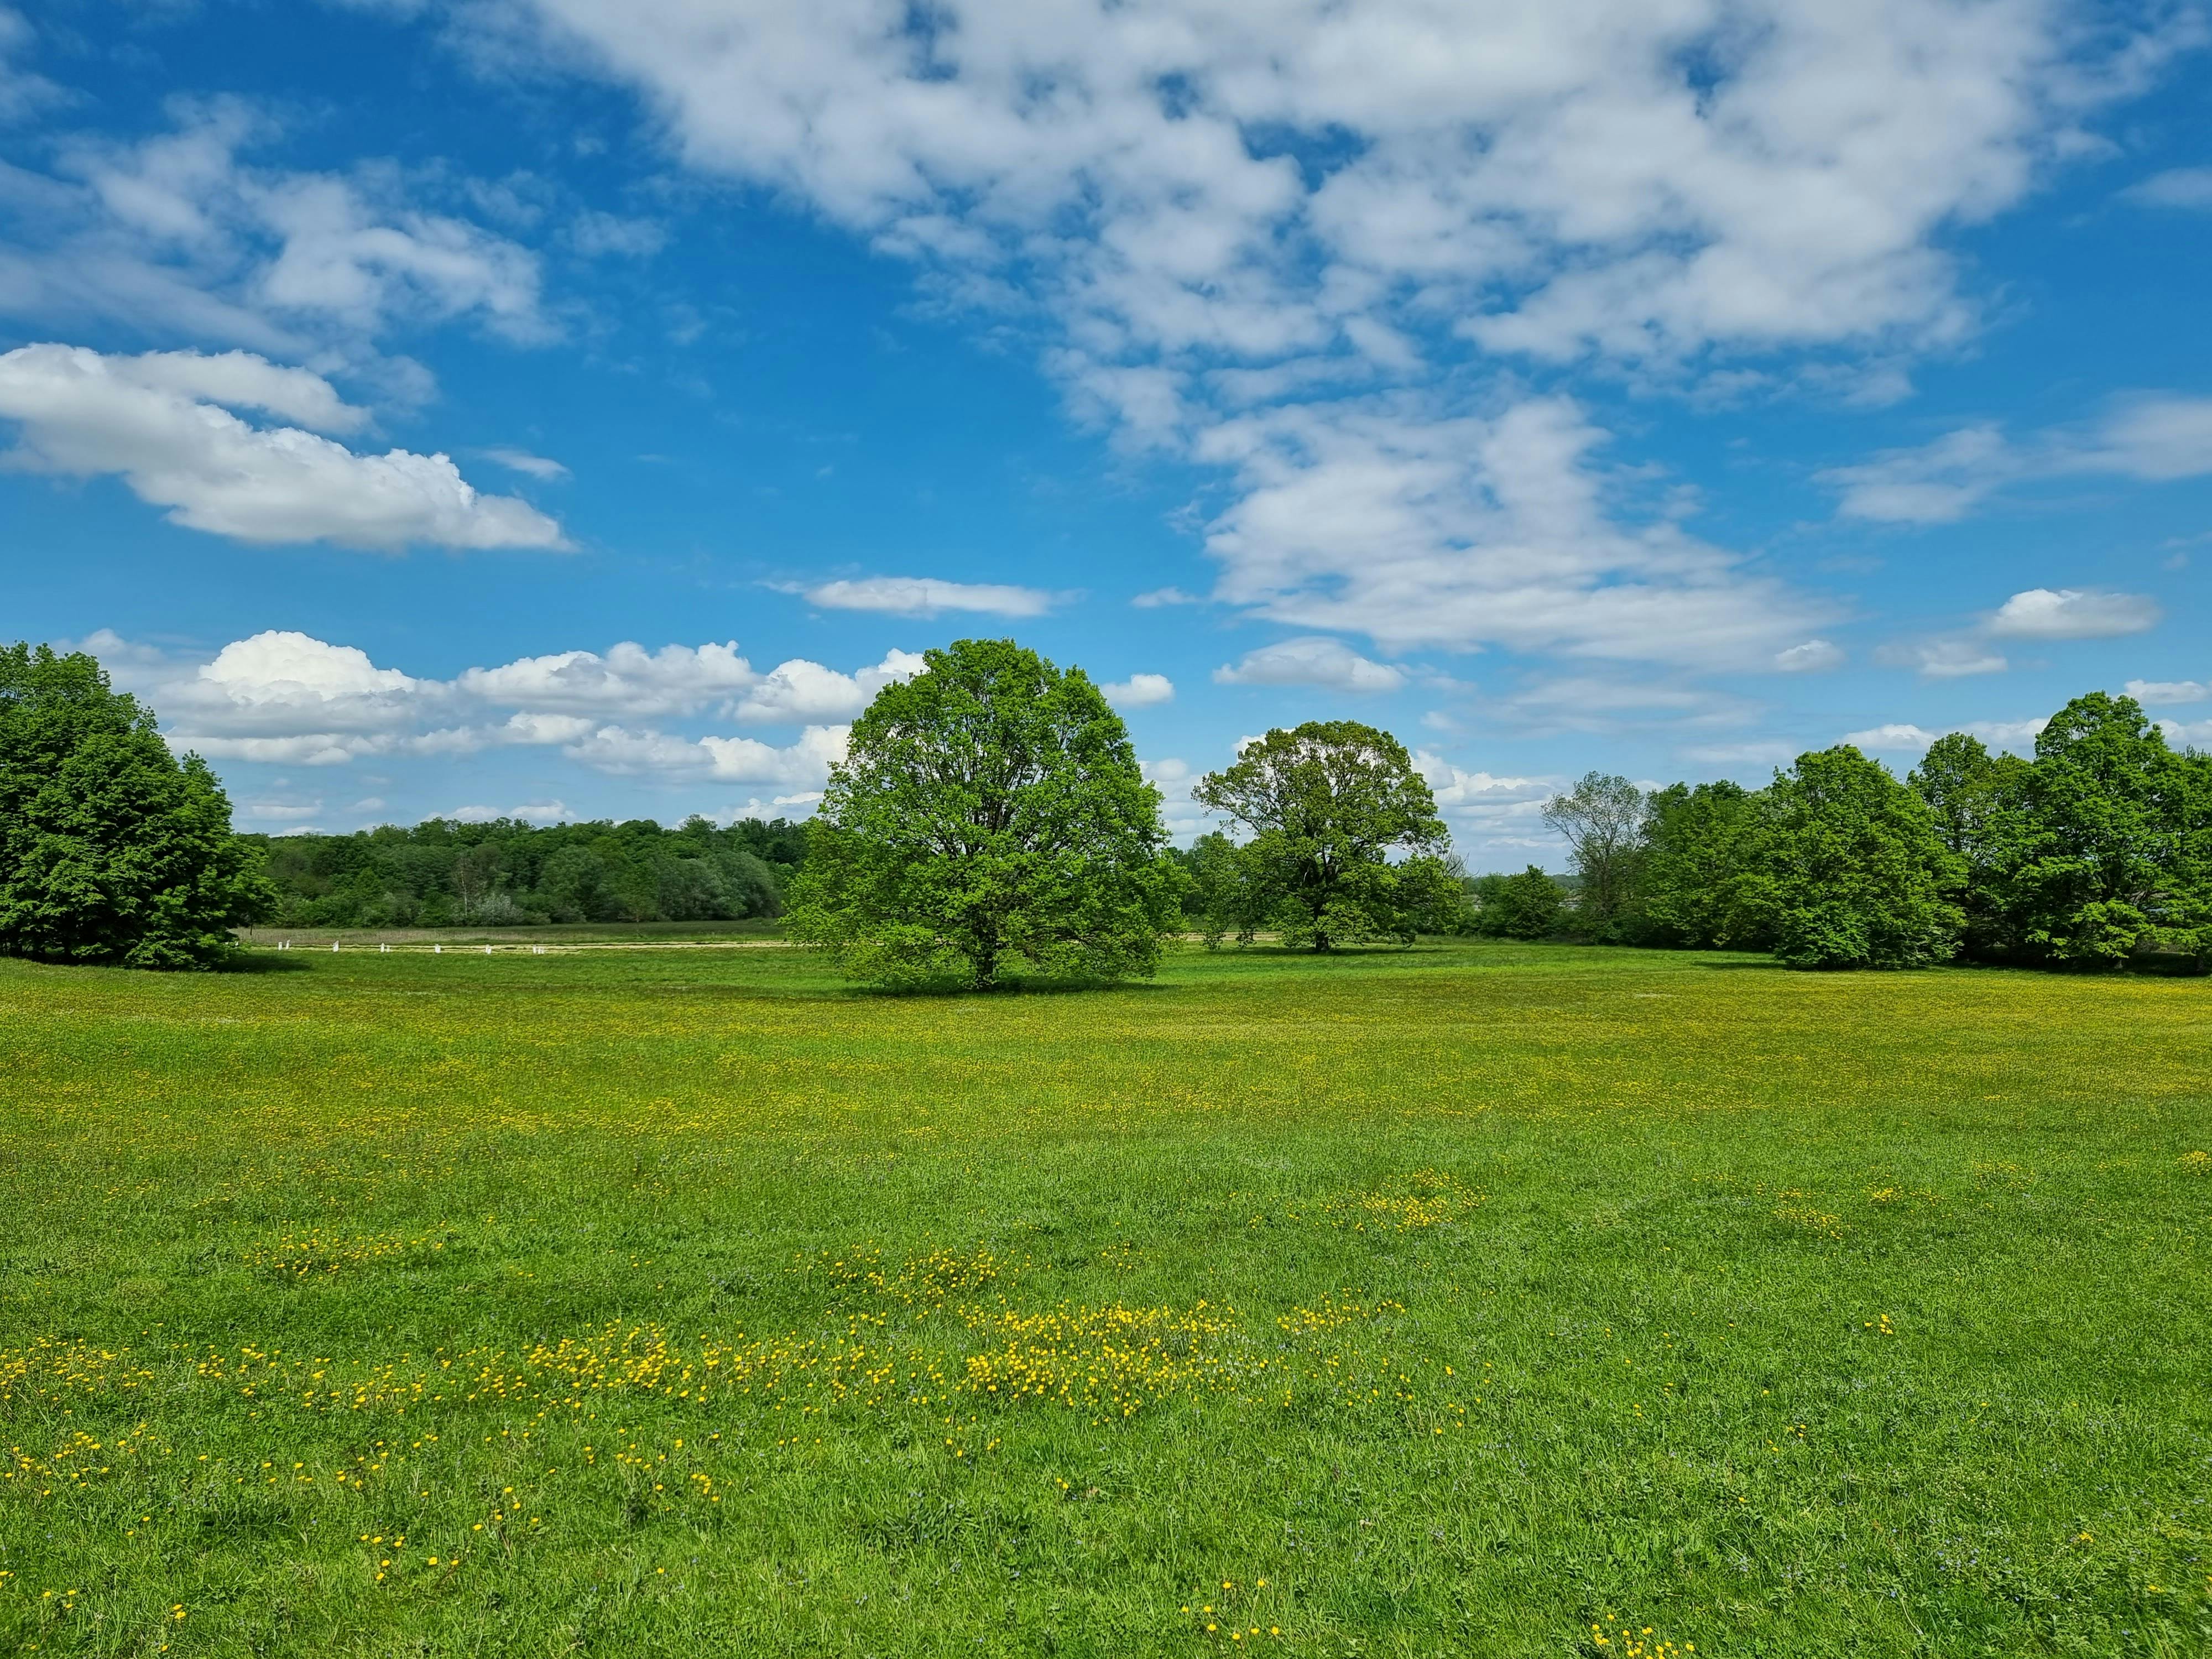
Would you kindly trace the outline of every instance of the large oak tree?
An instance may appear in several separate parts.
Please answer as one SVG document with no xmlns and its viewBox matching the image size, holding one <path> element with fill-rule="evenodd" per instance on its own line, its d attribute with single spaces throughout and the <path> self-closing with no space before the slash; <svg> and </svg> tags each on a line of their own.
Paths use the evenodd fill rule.
<svg viewBox="0 0 2212 1659">
<path fill-rule="evenodd" d="M 893 986 L 958 981 L 988 989 L 1011 968 L 1027 977 L 1104 980 L 1153 972 L 1166 934 L 1179 924 L 1182 876 L 1167 851 L 1158 792 L 1144 780 L 1121 720 L 1080 669 L 1066 672 L 1010 641 L 968 640 L 927 653 L 922 673 L 883 690 L 852 728 L 848 758 L 833 771 L 791 899 L 789 936 L 836 952 L 848 976 Z"/>
</svg>

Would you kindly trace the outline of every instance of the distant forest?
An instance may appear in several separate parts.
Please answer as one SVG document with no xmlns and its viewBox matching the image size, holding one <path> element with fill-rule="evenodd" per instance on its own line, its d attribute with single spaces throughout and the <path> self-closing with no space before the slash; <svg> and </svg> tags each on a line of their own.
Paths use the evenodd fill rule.
<svg viewBox="0 0 2212 1659">
<path fill-rule="evenodd" d="M 386 826 L 346 835 L 306 834 L 243 837 L 264 847 L 280 901 L 272 920 L 278 926 L 356 927 L 532 925 L 555 922 L 681 921 L 772 917 L 782 914 L 784 888 L 805 857 L 805 824 L 743 819 L 726 829 L 696 816 L 673 830 L 648 820 L 588 822 L 539 827 L 508 818 L 473 824 L 434 818 L 410 828 Z"/>
</svg>

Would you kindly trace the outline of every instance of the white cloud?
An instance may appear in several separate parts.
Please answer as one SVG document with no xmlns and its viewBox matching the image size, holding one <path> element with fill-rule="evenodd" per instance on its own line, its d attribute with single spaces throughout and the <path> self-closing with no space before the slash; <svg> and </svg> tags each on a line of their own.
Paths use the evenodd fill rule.
<svg viewBox="0 0 2212 1659">
<path fill-rule="evenodd" d="M 730 711 L 735 718 L 748 721 L 817 724 L 849 719 L 861 712 L 885 685 L 912 678 L 925 668 L 925 659 L 918 653 L 893 649 L 880 664 L 848 676 L 806 659 L 787 660 L 761 678 Z"/>
<path fill-rule="evenodd" d="M 2008 660 L 1978 641 L 1967 638 L 1940 638 L 1883 647 L 1876 653 L 1877 659 L 1891 665 L 1913 668 L 1926 678 L 1950 678 L 2008 672 Z"/>
<path fill-rule="evenodd" d="M 276 800 L 247 800 L 240 804 L 240 812 L 249 819 L 264 822 L 297 823 L 317 817 L 323 810 L 323 802 L 319 799 L 311 802 L 290 802 Z"/>
<path fill-rule="evenodd" d="M 1625 526 L 1608 510 L 1609 483 L 1590 459 L 1605 438 L 1568 399 L 1543 398 L 1517 403 L 1494 418 L 1436 419 L 1392 401 L 1322 410 L 1297 406 L 1228 421 L 1201 438 L 1199 454 L 1236 469 L 1242 497 L 1209 526 L 1207 548 L 1224 566 L 1217 596 L 1292 625 L 1361 631 L 1388 647 L 1505 645 L 1516 650 L 1711 666 L 1765 666 L 1773 652 L 1821 619 L 1827 607 L 1790 594 L 1772 579 L 1744 572 L 1736 558 L 1686 534 L 1668 518 Z"/>
<path fill-rule="evenodd" d="M 1869 729 L 1846 733 L 1842 742 L 1865 750 L 1911 752 L 1923 752 L 1936 741 L 1940 734 L 1910 723 L 1892 723 Z"/>
<path fill-rule="evenodd" d="M 2121 199 L 2140 205 L 2185 209 L 2212 209 L 2212 167 L 2197 167 L 2171 169 L 2156 173 L 2133 185 L 2120 192 Z"/>
<path fill-rule="evenodd" d="M 1885 451 L 1864 464 L 1826 470 L 1816 477 L 1840 492 L 1839 512 L 1846 517 L 1909 524 L 1948 523 L 1963 519 L 2002 489 L 2056 477 L 2105 475 L 2160 483 L 2212 474 L 2212 398 L 2169 393 L 2145 393 L 2118 399 L 2098 418 L 2083 426 L 2054 428 L 2016 443 L 1993 423 L 1961 428 L 1918 447 Z"/>
<path fill-rule="evenodd" d="M 1339 403 L 1341 390 L 1437 383 L 1431 371 L 1474 353 L 1600 362 L 1685 386 L 1729 353 L 1820 352 L 1801 375 L 1898 391 L 1911 352 L 1970 335 L 1978 307 L 1960 289 L 1951 233 L 2009 208 L 2087 142 L 2078 124 L 2096 106 L 2137 89 L 2200 29 L 2181 13 L 2160 32 L 2112 27 L 2092 47 L 2069 9 L 2044 0 L 1875 0 L 1844 9 L 1816 0 L 1528 0 L 1445 7 L 1429 0 L 1287 0 L 1273 5 L 947 0 L 927 11 L 849 0 L 775 11 L 703 0 L 509 0 L 465 13 L 463 29 L 492 30 L 503 63 L 532 54 L 638 88 L 690 165 L 778 190 L 920 267 L 932 296 L 957 305 L 1024 306 L 1050 323 L 1045 361 L 1081 415 L 1118 424 L 1124 441 L 1227 469 L 1242 496 L 1211 527 L 1223 599 L 1297 627 L 1358 629 L 1385 646 L 1489 644 L 1696 665 L 1758 666 L 1820 623 L 1821 609 L 1659 520 L 1620 523 L 1583 459 L 1603 434 L 1553 402 L 1473 416 L 1432 389 Z M 1954 499 L 1923 480 L 1919 513 Z M 1832 352 L 1871 354 L 1874 368 L 1826 361 Z"/>
<path fill-rule="evenodd" d="M 13 173 L 16 228 L 0 259 L 0 311 L 45 323 L 97 320 L 300 356 L 321 345 L 361 359 L 373 337 L 395 325 L 471 320 L 510 341 L 539 343 L 556 331 L 542 308 L 538 259 L 532 252 L 457 215 L 428 210 L 410 198 L 428 190 L 468 196 L 469 181 L 404 174 L 390 163 L 367 163 L 343 175 L 254 167 L 241 154 L 278 136 L 278 126 L 240 100 L 173 105 L 173 129 L 125 145 L 79 137 L 63 141 L 56 174 Z"/>
<path fill-rule="evenodd" d="M 928 578 L 874 577 L 835 580 L 800 590 L 810 602 L 825 608 L 878 612 L 918 617 L 927 617 L 946 611 L 971 611 L 1018 618 L 1042 616 L 1052 609 L 1054 596 L 1041 590 L 1011 585 L 962 583 Z"/>
<path fill-rule="evenodd" d="M 255 543 L 324 542 L 392 551 L 419 542 L 459 549 L 565 547 L 557 523 L 517 498 L 480 495 L 447 458 L 394 449 L 380 456 L 359 454 L 301 427 L 255 428 L 210 398 L 218 392 L 248 406 L 322 406 L 326 419 L 345 410 L 326 382 L 237 353 L 214 359 L 175 353 L 114 358 L 83 348 L 39 343 L 0 355 L 0 416 L 21 422 L 21 445 L 8 459 L 20 468 L 75 476 L 118 475 L 136 495 L 185 527 Z"/>
<path fill-rule="evenodd" d="M 1104 684 L 1099 688 L 1111 702 L 1120 708 L 1135 708 L 1163 704 L 1171 701 L 1175 695 L 1175 685 L 1168 677 L 1156 673 L 1139 672 L 1132 675 L 1127 681 Z"/>
<path fill-rule="evenodd" d="M 2047 723 L 2047 716 L 2020 720 L 1972 723 L 1963 727 L 1948 726 L 1933 731 L 1914 723 L 1892 723 L 1846 734 L 1840 741 L 1866 750 L 1917 754 L 1923 751 L 1947 732 L 1961 730 L 1996 749 L 2023 752 L 2032 748 L 2033 739 Z"/>
<path fill-rule="evenodd" d="M 762 680 L 732 641 L 693 647 L 669 645 L 654 653 L 627 641 L 601 654 L 581 649 L 520 659 L 491 668 L 468 668 L 457 679 L 458 689 L 486 702 L 534 711 L 642 715 L 692 712 L 756 687 Z"/>
<path fill-rule="evenodd" d="M 689 739 L 654 731 L 636 732 L 611 724 L 567 746 L 563 753 L 598 770 L 612 774 L 781 786 L 817 790 L 827 779 L 829 769 L 846 756 L 847 727 L 809 726 L 793 744 L 780 748 L 750 738 L 713 736 Z"/>
<path fill-rule="evenodd" d="M 2212 751 L 2212 720 L 2187 723 L 2169 720 L 2161 720 L 2155 722 L 2171 746 L 2177 748 L 2194 748 L 2201 751 Z"/>
<path fill-rule="evenodd" d="M 1202 599 L 1186 592 L 1176 586 L 1170 586 L 1136 595 L 1130 602 L 1133 607 L 1142 609 L 1195 605 L 1203 603 Z"/>
<path fill-rule="evenodd" d="M 567 821 L 575 816 L 563 802 L 554 800 L 531 802 L 505 809 L 480 805 L 465 805 L 456 808 L 442 815 L 448 819 L 465 823 L 481 823 L 503 819 L 517 819 L 533 823 L 548 824 Z"/>
<path fill-rule="evenodd" d="M 570 477 L 570 470 L 560 462 L 511 447 L 494 446 L 477 452 L 485 459 L 506 468 L 545 482 L 556 482 Z"/>
<path fill-rule="evenodd" d="M 773 785 L 794 793 L 776 805 L 805 805 L 797 795 L 818 790 L 844 748 L 846 727 L 829 716 L 856 710 L 883 684 L 920 671 L 922 658 L 900 651 L 848 677 L 798 659 L 762 675 L 750 668 L 733 642 L 648 650 L 628 641 L 600 653 L 566 652 L 465 671 L 450 681 L 418 678 L 379 665 L 365 652 L 297 632 L 272 630 L 230 643 L 204 663 L 180 659 L 100 631 L 77 646 L 99 655 L 119 686 L 142 695 L 165 720 L 167 742 L 216 760 L 326 768 L 369 758 L 453 757 L 501 749 L 547 748 L 604 773 Z M 606 719 L 696 715 L 714 708 L 741 719 L 802 724 L 797 741 L 783 747 L 721 734 L 684 735 Z"/>
<path fill-rule="evenodd" d="M 1842 648 L 1825 640 L 1813 639 L 1788 647 L 1775 653 L 1772 665 L 1781 672 L 1794 673 L 1823 672 L 1842 666 L 1847 656 Z"/>
<path fill-rule="evenodd" d="M 2131 679 L 2125 685 L 2125 694 L 2147 706 L 2163 706 L 2203 701 L 2212 696 L 2212 686 L 2198 681 L 2157 682 Z"/>
<path fill-rule="evenodd" d="M 2149 481 L 2170 481 L 2212 474 L 2212 398 L 2160 393 L 2142 395 L 2122 401 L 2081 445 L 2073 465 L 2084 471 L 2107 471 Z"/>
<path fill-rule="evenodd" d="M 2145 631 L 2155 626 L 2162 614 L 2155 602 L 2146 596 L 2088 590 L 2035 588 L 2014 594 L 1999 608 L 1988 623 L 1990 634 L 2001 637 L 2042 640 L 2069 640 L 2116 637 Z"/>
<path fill-rule="evenodd" d="M 1845 516 L 1884 522 L 1926 524 L 1954 522 L 1965 517 L 2004 483 L 2019 475 L 2018 463 L 2000 429 L 1985 425 L 1956 430 L 1920 448 L 1889 451 L 1863 465 L 1826 471 L 1818 478 L 1842 492 L 1838 510 Z"/>
<path fill-rule="evenodd" d="M 1676 735 L 1745 725 L 1759 712 L 1758 704 L 1681 679 L 1611 674 L 1544 676 L 1530 680 L 1506 696 L 1484 700 L 1479 707 L 1486 720 L 1531 734 L 1565 732 L 1617 732 L 1636 729 Z"/>
<path fill-rule="evenodd" d="M 523 0 L 498 11 L 511 52 L 535 19 L 545 49 L 639 87 L 665 118 L 687 161 L 791 191 L 890 249 L 975 279 L 1026 259 L 1083 350 L 1140 358 L 1200 349 L 1248 358 L 1306 353 L 1336 341 L 1376 360 L 1403 349 L 1382 332 L 1421 284 L 1492 348 L 1559 357 L 1590 349 L 1627 356 L 1893 337 L 1954 338 L 1970 323 L 1941 234 L 2018 201 L 2089 101 L 2136 85 L 2160 44 L 2123 35 L 2105 78 L 2069 58 L 2063 16 L 2032 0 L 1957 8 L 1881 0 L 1844 15 L 1807 0 L 1439 7 L 1416 0 L 1194 8 L 1164 0 L 1040 8 L 1015 0 L 952 0 L 921 31 L 902 9 L 848 3 L 757 15 L 709 0 Z M 1271 134 L 1314 152 L 1303 172 Z"/>
<path fill-rule="evenodd" d="M 1362 657 L 1336 640 L 1319 635 L 1286 641 L 1248 653 L 1237 664 L 1218 668 L 1212 677 L 1218 684 L 1269 686 L 1310 686 L 1361 695 L 1399 690 L 1407 681 L 1402 671 Z"/>
</svg>

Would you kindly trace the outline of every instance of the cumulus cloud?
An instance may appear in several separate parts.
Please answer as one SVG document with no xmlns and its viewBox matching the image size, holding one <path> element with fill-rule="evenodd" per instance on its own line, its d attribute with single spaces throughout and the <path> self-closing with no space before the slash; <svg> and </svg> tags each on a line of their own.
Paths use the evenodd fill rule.
<svg viewBox="0 0 2212 1659">
<path fill-rule="evenodd" d="M 79 477 L 118 475 L 136 495 L 183 526 L 253 543 L 318 542 L 392 551 L 418 542 L 458 549 L 565 547 L 558 524 L 519 498 L 480 495 L 446 456 L 392 449 L 381 455 L 360 454 L 300 426 L 254 427 L 217 400 L 346 426 L 358 416 L 318 377 L 239 352 L 207 359 L 182 352 L 111 357 L 86 349 L 45 343 L 0 355 L 0 416 L 20 423 L 20 442 L 8 461 L 21 469 Z"/>
<path fill-rule="evenodd" d="M 831 581 L 798 590 L 811 602 L 823 608 L 878 612 L 924 618 L 947 611 L 970 611 L 1018 618 L 1042 616 L 1052 609 L 1055 596 L 1041 590 L 1013 585 L 963 583 L 929 578 L 875 577 Z"/>
<path fill-rule="evenodd" d="M 1430 751 L 1416 750 L 1413 757 L 1415 767 L 1430 784 L 1440 813 L 1451 829 L 1455 848 L 1479 868 L 1503 855 L 1506 863 L 1526 862 L 1525 853 L 1557 845 L 1557 838 L 1541 819 L 1541 806 L 1559 788 L 1560 781 L 1551 777 L 1499 775 L 1481 770 L 1469 771 Z"/>
<path fill-rule="evenodd" d="M 1227 422 L 1200 440 L 1200 455 L 1235 469 L 1241 497 L 1208 527 L 1207 548 L 1224 566 L 1218 595 L 1283 623 L 1364 633 L 1389 647 L 1505 645 L 1519 651 L 1711 665 L 1759 666 L 1827 610 L 1742 567 L 1741 561 L 1688 535 L 1665 516 L 1625 525 L 1607 507 L 1608 484 L 1592 459 L 1606 437 L 1571 399 L 1526 399 L 1492 418 L 1435 419 L 1391 401 L 1327 410 L 1284 408 Z"/>
<path fill-rule="evenodd" d="M 633 642 L 622 642 L 603 654 L 581 649 L 520 659 L 494 667 L 466 669 L 457 679 L 458 689 L 487 702 L 539 711 L 642 715 L 693 712 L 757 685 L 762 678 L 739 653 L 735 641 L 693 647 L 670 645 L 653 653 Z"/>
<path fill-rule="evenodd" d="M 1431 373 L 1469 356 L 1584 362 L 1683 385 L 1729 354 L 1811 353 L 1804 374 L 1896 390 L 1910 352 L 1971 334 L 1978 307 L 1961 287 L 1949 233 L 2017 204 L 2057 160 L 2081 151 L 2086 113 L 2136 88 L 2193 35 L 2193 21 L 2109 32 L 2096 49 L 2046 0 L 1993 0 L 1972 7 L 1886 0 L 1842 9 L 1806 0 L 1437 6 L 1425 0 L 1250 6 L 951 0 L 928 11 L 844 3 L 768 14 L 704 0 L 510 0 L 467 13 L 461 29 L 496 27 L 501 48 L 636 88 L 690 166 L 776 189 L 919 267 L 933 298 L 990 307 L 1016 297 L 1048 321 L 1045 361 L 1080 415 L 1114 425 L 1125 441 L 1224 468 L 1240 495 L 1210 530 L 1223 599 L 1297 627 L 1358 629 L 1384 646 L 1489 644 L 1703 665 L 1759 665 L 1820 624 L 1819 608 L 1658 520 L 1625 523 L 1599 508 L 1586 454 L 1602 435 L 1547 399 L 1523 414 L 1454 404 Z M 1399 385 L 1387 407 L 1345 393 Z M 1833 352 L 1871 354 L 1875 369 L 1826 360 Z"/>
<path fill-rule="evenodd" d="M 2124 688 L 2127 696 L 2147 706 L 2162 706 L 2199 702 L 2212 696 L 2212 685 L 2193 680 L 2173 682 L 2154 682 L 2130 679 Z"/>
<path fill-rule="evenodd" d="M 817 789 L 827 778 L 830 768 L 845 757 L 847 734 L 845 726 L 808 726 L 796 743 L 781 748 L 750 738 L 713 736 L 689 738 L 655 731 L 635 731 L 609 724 L 565 746 L 565 755 L 599 771 L 621 775 L 648 775 L 673 780 L 702 780 Z"/>
<path fill-rule="evenodd" d="M 758 722 L 823 722 L 849 719 L 861 712 L 884 686 L 912 678 L 927 665 L 921 654 L 894 649 L 878 664 L 848 676 L 806 659 L 787 660 L 762 678 L 731 709 L 735 719 Z"/>
<path fill-rule="evenodd" d="M 847 728 L 838 719 L 858 712 L 882 685 L 920 671 L 923 659 L 900 650 L 848 676 L 796 659 L 763 673 L 752 669 L 733 642 L 648 649 L 628 641 L 600 652 L 568 651 L 467 670 L 446 681 L 378 665 L 366 651 L 295 631 L 269 631 L 229 643 L 203 663 L 179 659 L 101 631 L 77 645 L 100 657 L 119 686 L 143 694 L 166 720 L 170 744 L 219 760 L 310 767 L 339 766 L 362 760 L 467 756 L 498 750 L 548 750 L 596 771 L 622 775 L 770 786 L 781 790 L 776 806 L 806 805 L 844 751 Z M 714 732 L 688 734 L 628 722 L 712 715 L 804 726 L 794 743 L 781 745 Z"/>
<path fill-rule="evenodd" d="M 1135 708 L 1163 704 L 1174 700 L 1175 686 L 1168 677 L 1157 673 L 1139 672 L 1133 674 L 1127 681 L 1103 684 L 1100 689 L 1111 702 L 1120 708 Z"/>
<path fill-rule="evenodd" d="M 1212 678 L 1222 684 L 1269 686 L 1308 686 L 1360 694 L 1381 693 L 1399 690 L 1406 682 L 1406 675 L 1398 669 L 1360 656 L 1335 639 L 1311 636 L 1286 641 L 1248 653 L 1238 663 L 1217 668 Z"/>
<path fill-rule="evenodd" d="M 2033 739 L 2047 723 L 2047 716 L 2020 720 L 1973 723 L 1962 727 L 1942 727 L 1933 730 L 1915 723 L 1889 723 L 1846 734 L 1840 741 L 1870 752 L 1922 753 L 1947 732 L 1963 731 L 1995 748 L 2024 753 L 2032 748 Z"/>
<path fill-rule="evenodd" d="M 2091 590 L 2035 588 L 2019 592 L 2008 599 L 1990 620 L 1989 632 L 2000 637 L 2039 640 L 2070 640 L 2116 637 L 2146 631 L 2157 624 L 2162 614 L 2156 603 L 2146 596 Z"/>
</svg>

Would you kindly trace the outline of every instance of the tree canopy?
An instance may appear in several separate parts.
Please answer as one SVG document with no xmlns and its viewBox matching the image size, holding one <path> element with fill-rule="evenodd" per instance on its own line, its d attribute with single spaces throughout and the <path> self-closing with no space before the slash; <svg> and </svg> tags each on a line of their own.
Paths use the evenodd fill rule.
<svg viewBox="0 0 2212 1659">
<path fill-rule="evenodd" d="M 1798 968 L 1913 967 L 1950 959 L 1956 949 L 1963 917 L 1945 895 L 1954 885 L 1950 860 L 1927 804 L 1879 764 L 1848 744 L 1802 756 L 1766 792 L 1753 826 L 1753 844 L 1746 876 L 1745 907 L 1759 917 L 1778 960 Z"/>
<path fill-rule="evenodd" d="M 0 648 L 0 951 L 52 962 L 179 969 L 221 965 L 236 949 L 231 929 L 260 919 L 273 899 L 256 853 L 231 833 L 229 804 L 219 783 L 198 756 L 173 757 L 159 734 L 152 713 L 112 687 L 94 657 L 19 644 Z"/>
<path fill-rule="evenodd" d="M 1905 783 L 1849 747 L 1804 756 L 1762 791 L 1724 782 L 1659 788 L 1647 797 L 1630 880 L 1611 921 L 1580 894 L 1562 925 L 1569 933 L 1660 945 L 1768 950 L 1796 966 L 1905 966 L 1953 958 L 2084 969 L 2142 962 L 2169 967 L 2212 968 L 2212 756 L 2174 750 L 2133 700 L 2095 691 L 2073 700 L 2040 729 L 2033 759 L 1992 752 L 1969 733 L 1951 733 L 1933 742 Z"/>
<path fill-rule="evenodd" d="M 923 672 L 884 689 L 852 727 L 848 758 L 834 769 L 810 836 L 808 860 L 791 892 L 790 936 L 836 952 L 849 976 L 892 986 L 957 981 L 987 989 L 1012 964 L 1039 978 L 1113 978 L 1154 972 L 1164 936 L 1179 923 L 1183 876 L 1166 850 L 1158 792 L 1144 780 L 1122 721 L 1080 669 L 1065 672 L 1010 641 L 966 640 L 926 653 Z"/>
<path fill-rule="evenodd" d="M 1457 884 L 1442 862 L 1448 839 L 1429 787 L 1402 744 L 1391 734 L 1355 721 L 1328 721 L 1273 731 L 1243 747 L 1234 764 L 1200 781 L 1193 798 L 1246 828 L 1250 838 L 1237 851 L 1243 878 L 1237 890 L 1247 917 L 1265 917 L 1288 944 L 1319 951 L 1377 938 L 1407 941 L 1458 903 Z"/>
</svg>

